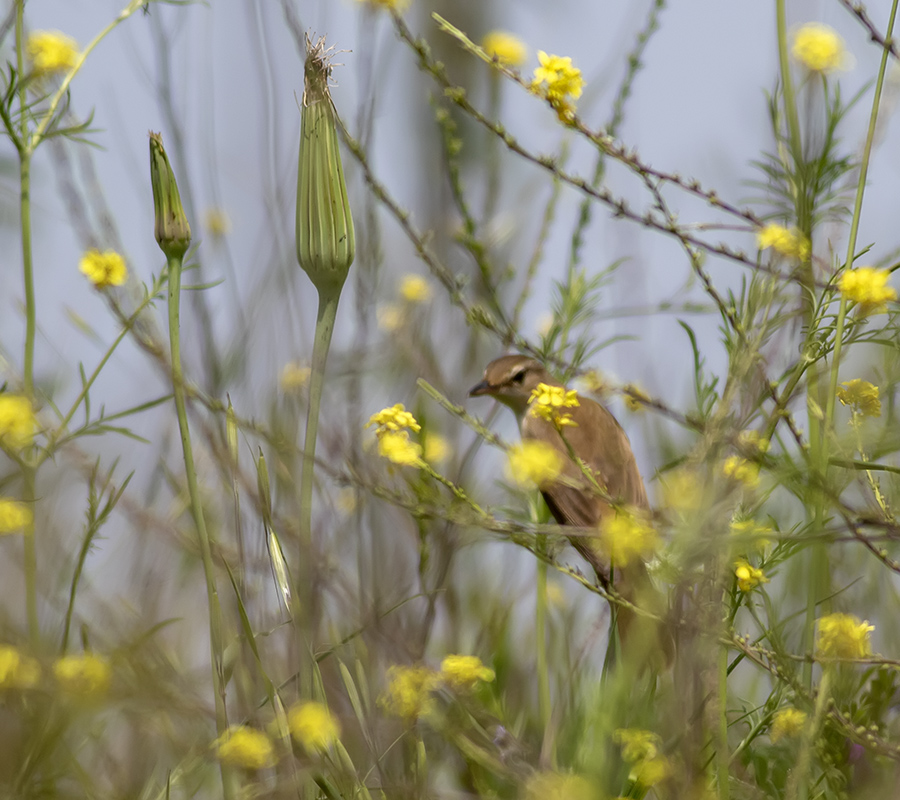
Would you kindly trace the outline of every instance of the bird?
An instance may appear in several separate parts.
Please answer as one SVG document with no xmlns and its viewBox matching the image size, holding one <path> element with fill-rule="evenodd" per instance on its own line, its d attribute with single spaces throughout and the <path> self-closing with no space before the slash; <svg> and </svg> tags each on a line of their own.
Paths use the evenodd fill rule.
<svg viewBox="0 0 900 800">
<path fill-rule="evenodd" d="M 645 487 L 627 435 L 611 412 L 590 398 L 578 396 L 578 405 L 563 408 L 570 421 L 564 428 L 530 411 L 531 397 L 540 384 L 566 389 L 537 359 L 521 355 L 507 355 L 490 362 L 484 370 L 483 380 L 469 390 L 469 397 L 490 396 L 511 409 L 516 416 L 522 440 L 546 443 L 560 454 L 562 467 L 558 476 L 541 484 L 539 488 L 553 517 L 559 525 L 580 528 L 579 532 L 568 537 L 570 542 L 591 567 L 604 590 L 613 589 L 630 603 L 660 617 L 665 614 L 666 600 L 655 586 L 642 559 L 632 559 L 625 565 L 612 565 L 592 534 L 624 508 L 649 515 L 649 504 Z M 626 606 L 620 606 L 615 616 L 623 655 L 645 660 L 657 660 L 661 653 L 667 664 L 671 657 L 671 640 L 662 629 L 660 621 L 636 614 Z M 584 473 L 589 469 L 593 481 Z"/>
</svg>

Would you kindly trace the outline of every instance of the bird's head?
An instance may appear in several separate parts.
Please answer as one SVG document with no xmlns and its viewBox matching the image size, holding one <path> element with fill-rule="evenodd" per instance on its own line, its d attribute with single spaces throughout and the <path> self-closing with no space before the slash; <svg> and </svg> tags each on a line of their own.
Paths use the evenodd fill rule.
<svg viewBox="0 0 900 800">
<path fill-rule="evenodd" d="M 490 396 L 511 408 L 519 419 L 525 414 L 530 396 L 539 383 L 545 383 L 551 385 L 561 385 L 546 370 L 541 363 L 532 358 L 518 355 L 509 355 L 497 359 L 489 363 L 484 371 L 483 380 L 469 390 L 469 397 Z"/>
</svg>

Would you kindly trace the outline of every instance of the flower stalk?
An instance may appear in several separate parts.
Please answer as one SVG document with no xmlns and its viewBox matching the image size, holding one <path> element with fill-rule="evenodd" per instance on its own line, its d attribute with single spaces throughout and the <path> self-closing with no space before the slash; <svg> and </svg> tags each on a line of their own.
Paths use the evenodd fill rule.
<svg viewBox="0 0 900 800">
<path fill-rule="evenodd" d="M 182 206 L 176 180 L 163 146 L 161 135 L 150 132 L 150 169 L 154 203 L 156 240 L 167 259 L 168 285 L 168 313 L 173 391 L 181 439 L 190 504 L 200 547 L 208 599 L 212 673 L 214 690 L 217 732 L 220 738 L 229 729 L 225 701 L 225 679 L 223 661 L 223 628 L 221 607 L 219 603 L 209 537 L 205 521 L 200 490 L 193 457 L 190 432 L 187 415 L 185 386 L 180 353 L 180 290 L 183 259 L 191 240 L 190 228 Z M 232 796 L 231 782 L 223 761 L 222 772 L 224 796 L 227 800 Z"/>
<path fill-rule="evenodd" d="M 341 292 L 355 254 L 355 236 L 340 154 L 337 129 L 338 117 L 332 101 L 328 84 L 332 67 L 323 37 L 314 43 L 308 38 L 299 150 L 296 219 L 296 246 L 299 265 L 308 275 L 318 292 L 318 306 L 311 371 L 300 493 L 300 590 L 306 592 L 311 586 L 309 563 L 312 541 L 311 527 L 314 460 L 325 368 Z"/>
</svg>

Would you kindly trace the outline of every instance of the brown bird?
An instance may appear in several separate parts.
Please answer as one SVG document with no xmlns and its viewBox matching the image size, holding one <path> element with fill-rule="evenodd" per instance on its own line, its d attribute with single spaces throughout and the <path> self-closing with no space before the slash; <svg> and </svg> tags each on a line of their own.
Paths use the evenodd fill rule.
<svg viewBox="0 0 900 800">
<path fill-rule="evenodd" d="M 563 409 L 575 424 L 564 427 L 562 436 L 552 421 L 529 412 L 531 394 L 541 383 L 557 387 L 564 386 L 549 374 L 540 362 L 525 356 L 511 355 L 496 359 L 486 367 L 482 381 L 469 391 L 469 396 L 491 396 L 513 410 L 518 420 L 522 439 L 546 443 L 560 453 L 563 465 L 560 476 L 539 486 L 553 516 L 559 524 L 586 529 L 582 534 L 569 537 L 571 543 L 591 566 L 604 589 L 613 588 L 632 604 L 660 616 L 666 611 L 663 597 L 653 585 L 643 560 L 634 558 L 626 565 L 616 565 L 614 575 L 609 562 L 590 533 L 627 506 L 644 512 L 649 509 L 646 491 L 627 436 L 613 415 L 599 403 L 582 396 L 578 397 L 579 405 Z M 617 625 L 625 655 L 635 655 L 642 660 L 658 661 L 660 652 L 669 660 L 671 645 L 654 620 L 638 616 L 627 607 L 619 607 Z M 571 454 L 579 458 L 591 472 L 597 485 L 593 485 Z"/>
</svg>

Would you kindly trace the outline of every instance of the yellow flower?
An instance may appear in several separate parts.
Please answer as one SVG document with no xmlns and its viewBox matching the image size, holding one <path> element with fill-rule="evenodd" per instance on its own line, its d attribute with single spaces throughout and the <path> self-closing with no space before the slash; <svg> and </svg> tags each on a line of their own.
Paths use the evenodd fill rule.
<svg viewBox="0 0 900 800">
<path fill-rule="evenodd" d="M 206 210 L 204 217 L 204 225 L 208 233 L 215 239 L 219 239 L 230 233 L 232 227 L 230 219 L 227 213 L 223 209 L 214 207 Z"/>
<path fill-rule="evenodd" d="M 771 248 L 781 255 L 800 260 L 804 260 L 809 257 L 811 250 L 809 242 L 797 228 L 789 228 L 773 223 L 766 225 L 757 232 L 757 245 L 760 250 Z"/>
<path fill-rule="evenodd" d="M 767 583 L 768 579 L 764 574 L 762 570 L 753 566 L 743 559 L 740 559 L 735 562 L 735 575 L 740 591 L 747 593 L 751 591 L 762 583 Z"/>
<path fill-rule="evenodd" d="M 107 660 L 93 654 L 88 653 L 81 655 L 69 655 L 61 658 L 53 665 L 53 672 L 61 688 L 66 692 L 73 695 L 84 697 L 90 697 L 104 694 L 109 686 L 111 679 L 111 669 Z"/>
<path fill-rule="evenodd" d="M 390 304 L 378 308 L 376 314 L 378 327 L 389 333 L 397 332 L 403 325 L 405 321 L 404 317 L 404 313 L 398 305 Z"/>
<path fill-rule="evenodd" d="M 687 513 L 699 510 L 702 504 L 704 492 L 704 488 L 696 471 L 688 467 L 683 467 L 669 473 L 662 479 L 662 495 L 665 506 L 678 513 Z"/>
<path fill-rule="evenodd" d="M 636 509 L 627 510 L 622 509 L 600 523 L 600 547 L 617 567 L 625 566 L 636 559 L 641 560 L 653 554 L 658 547 L 659 537 L 658 533 L 641 512 Z"/>
<path fill-rule="evenodd" d="M 378 449 L 379 455 L 400 466 L 417 466 L 421 464 L 422 449 L 420 445 L 411 441 L 407 431 L 387 431 L 378 437 Z"/>
<path fill-rule="evenodd" d="M 431 289 L 425 279 L 416 275 L 406 275 L 401 282 L 399 290 L 401 296 L 409 303 L 426 303 L 431 297 Z"/>
<path fill-rule="evenodd" d="M 79 269 L 93 284 L 98 289 L 103 289 L 112 286 L 120 286 L 125 283 L 127 276 L 127 270 L 124 260 L 120 254 L 113 250 L 108 250 L 102 253 L 95 249 L 90 249 L 84 254 L 79 263 Z"/>
<path fill-rule="evenodd" d="M 739 456 L 730 456 L 723 462 L 722 471 L 725 476 L 733 479 L 743 484 L 749 488 L 753 488 L 759 485 L 759 466 Z"/>
<path fill-rule="evenodd" d="M 33 516 L 31 509 L 25 504 L 6 498 L 0 498 L 0 535 L 14 533 L 24 530 L 32 524 Z"/>
<path fill-rule="evenodd" d="M 24 396 L 9 394 L 0 394 L 0 444 L 11 450 L 21 450 L 32 443 L 37 423 L 30 401 Z"/>
<path fill-rule="evenodd" d="M 861 621 L 853 615 L 834 613 L 819 619 L 816 646 L 817 656 L 824 659 L 855 659 L 867 657 L 872 654 L 869 633 L 875 628 L 866 621 Z"/>
<path fill-rule="evenodd" d="M 577 425 L 568 413 L 562 412 L 564 408 L 578 407 L 580 405 L 576 390 L 567 390 L 563 387 L 539 383 L 532 392 L 528 401 L 531 415 L 551 422 L 559 429 L 566 426 L 573 426 Z"/>
<path fill-rule="evenodd" d="M 295 393 L 300 391 L 308 382 L 311 375 L 311 368 L 296 361 L 290 361 L 284 367 L 281 372 L 279 381 L 282 391 L 286 393 Z"/>
<path fill-rule="evenodd" d="M 326 706 L 317 702 L 305 702 L 295 706 L 288 712 L 288 723 L 291 733 L 295 740 L 309 752 L 325 750 L 332 744 L 340 738 L 340 726 Z"/>
<path fill-rule="evenodd" d="M 649 731 L 637 729 L 619 729 L 614 732 L 614 740 L 622 746 L 622 759 L 633 766 L 629 778 L 645 787 L 650 787 L 666 779 L 671 773 L 671 765 L 668 759 L 660 752 L 662 745 L 660 737 Z"/>
<path fill-rule="evenodd" d="M 763 525 L 752 519 L 733 519 L 730 524 L 730 531 L 733 536 L 740 540 L 740 545 L 752 545 L 759 553 L 764 553 L 772 540 L 773 529 L 768 525 Z"/>
<path fill-rule="evenodd" d="M 358 0 L 358 2 L 367 4 L 376 7 L 400 12 L 409 6 L 409 0 Z"/>
<path fill-rule="evenodd" d="M 540 66 L 534 70 L 534 75 L 530 88 L 532 92 L 548 100 L 555 110 L 561 121 L 571 121 L 574 115 L 575 107 L 574 100 L 580 97 L 585 84 L 580 70 L 572 66 L 571 58 L 549 55 L 543 51 L 538 51 Z"/>
<path fill-rule="evenodd" d="M 770 447 L 770 441 L 764 438 L 755 430 L 743 430 L 738 437 L 738 443 L 740 447 L 746 450 L 751 451 L 755 454 L 763 454 L 767 453 Z"/>
<path fill-rule="evenodd" d="M 37 661 L 21 653 L 17 648 L 7 645 L 0 645 L 0 689 L 21 689 L 33 687 L 39 681 L 41 672 L 40 667 Z"/>
<path fill-rule="evenodd" d="M 773 743 L 778 741 L 783 738 L 792 738 L 800 735 L 807 719 L 807 715 L 804 711 L 794 708 L 787 708 L 778 711 L 774 716 L 770 729 L 770 738 Z"/>
<path fill-rule="evenodd" d="M 493 670 L 485 666 L 477 656 L 463 655 L 447 655 L 441 663 L 441 676 L 445 682 L 453 688 L 464 689 L 472 688 L 478 681 L 491 682 L 496 678 Z"/>
<path fill-rule="evenodd" d="M 387 672 L 388 684 L 386 691 L 379 700 L 380 704 L 391 713 L 412 720 L 429 713 L 433 707 L 433 700 L 431 693 L 439 687 L 440 681 L 439 674 L 424 666 L 408 666 L 394 665 Z"/>
<path fill-rule="evenodd" d="M 452 454 L 452 448 L 448 441 L 444 436 L 434 433 L 428 433 L 425 439 L 424 446 L 424 458 L 428 463 L 433 464 L 441 463 L 448 460 Z"/>
<path fill-rule="evenodd" d="M 793 56 L 811 71 L 827 73 L 844 67 L 847 62 L 846 51 L 842 40 L 835 30 L 821 23 L 808 23 L 800 28 L 794 36 L 792 51 Z"/>
<path fill-rule="evenodd" d="M 419 432 L 422 428 L 411 413 L 407 411 L 401 402 L 391 407 L 385 408 L 371 416 L 365 427 L 377 425 L 376 434 L 380 435 L 390 431 L 395 432 L 410 429 L 415 432 Z"/>
<path fill-rule="evenodd" d="M 55 72 L 64 72 L 70 70 L 75 64 L 79 52 L 77 42 L 73 39 L 57 31 L 35 31 L 28 36 L 26 47 L 27 54 L 33 65 L 35 73 L 40 75 Z"/>
<path fill-rule="evenodd" d="M 890 270 L 881 270 L 871 267 L 860 267 L 844 271 L 840 278 L 839 285 L 840 292 L 847 300 L 859 303 L 864 314 L 883 309 L 886 302 L 897 300 L 897 294 L 893 287 L 887 285 L 890 275 Z"/>
<path fill-rule="evenodd" d="M 864 416 L 877 417 L 881 415 L 881 404 L 878 387 L 866 381 L 859 379 L 854 379 L 842 383 L 837 392 L 837 398 L 844 406 L 852 406 L 854 412 Z"/>
<path fill-rule="evenodd" d="M 624 387 L 624 403 L 627 410 L 634 413 L 639 412 L 644 410 L 645 404 L 651 400 L 650 396 L 641 388 L 634 384 L 629 384 Z"/>
<path fill-rule="evenodd" d="M 529 488 L 533 483 L 539 487 L 556 479 L 559 475 L 563 467 L 563 459 L 561 454 L 550 445 L 540 441 L 527 440 L 516 446 L 510 447 L 505 470 L 507 477 L 521 488 Z"/>
<path fill-rule="evenodd" d="M 597 796 L 593 786 L 584 778 L 577 775 L 553 772 L 536 772 L 529 777 L 524 788 L 524 800 L 591 800 Z"/>
<path fill-rule="evenodd" d="M 497 60 L 499 64 L 508 67 L 518 67 L 525 63 L 527 53 L 524 43 L 515 36 L 507 32 L 496 30 L 489 33 L 483 38 L 481 46 L 487 55 Z"/>
<path fill-rule="evenodd" d="M 251 770 L 258 770 L 273 766 L 276 760 L 274 749 L 272 743 L 264 733 L 245 726 L 231 726 L 215 742 L 216 754 L 219 759 L 225 763 Z"/>
</svg>

